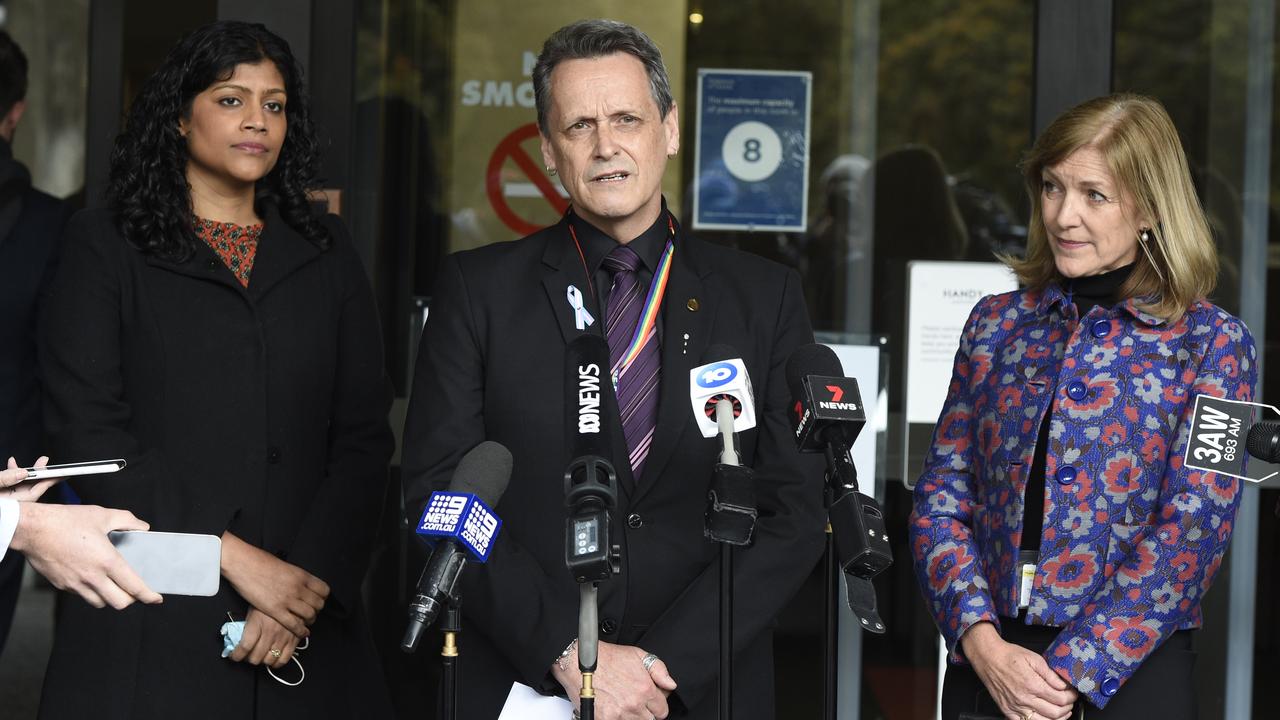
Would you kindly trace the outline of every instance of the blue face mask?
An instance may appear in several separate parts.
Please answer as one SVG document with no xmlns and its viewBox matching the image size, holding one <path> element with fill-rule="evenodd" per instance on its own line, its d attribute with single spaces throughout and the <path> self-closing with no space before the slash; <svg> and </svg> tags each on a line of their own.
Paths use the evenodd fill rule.
<svg viewBox="0 0 1280 720">
<path fill-rule="evenodd" d="M 220 631 L 223 638 L 223 649 L 220 657 L 227 658 L 234 651 L 242 639 L 245 622 L 232 620 L 223 624 Z M 277 681 L 287 686 L 299 686 L 305 679 L 305 671 L 299 659 L 298 652 L 309 647 L 309 637 L 303 639 L 302 643 L 297 646 L 291 659 L 299 668 L 300 676 L 297 680 L 292 682 L 277 676 L 272 668 L 267 667 L 267 672 Z"/>
</svg>

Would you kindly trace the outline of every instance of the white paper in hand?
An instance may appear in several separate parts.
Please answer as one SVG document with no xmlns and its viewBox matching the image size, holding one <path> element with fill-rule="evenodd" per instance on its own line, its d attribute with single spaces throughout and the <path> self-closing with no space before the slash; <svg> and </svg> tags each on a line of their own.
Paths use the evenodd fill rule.
<svg viewBox="0 0 1280 720">
<path fill-rule="evenodd" d="M 515 682 L 512 687 L 498 720 L 570 720 L 574 706 L 564 698 L 541 695 L 528 686 Z"/>
</svg>

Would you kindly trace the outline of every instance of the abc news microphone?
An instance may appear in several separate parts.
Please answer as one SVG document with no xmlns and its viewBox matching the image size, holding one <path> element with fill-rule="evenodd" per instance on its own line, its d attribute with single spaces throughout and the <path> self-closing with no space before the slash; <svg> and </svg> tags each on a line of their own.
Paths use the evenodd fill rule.
<svg viewBox="0 0 1280 720">
<path fill-rule="evenodd" d="M 728 345 L 712 345 L 704 354 L 706 363 L 690 370 L 690 399 L 695 419 L 704 437 L 719 436 L 721 443 L 720 462 L 716 464 L 708 495 L 704 535 L 715 541 L 740 546 L 750 545 L 758 513 L 755 499 L 753 470 L 740 464 L 738 433 L 755 427 L 756 422 L 753 396 L 749 377 L 744 363 Z"/>
<path fill-rule="evenodd" d="M 610 512 L 617 504 L 617 475 L 612 460 L 612 439 L 615 433 L 609 432 L 606 423 L 618 415 L 612 409 L 616 402 L 612 387 L 608 344 L 599 336 L 585 333 L 570 343 L 567 350 L 566 383 L 569 394 L 566 404 L 566 419 L 572 444 L 572 459 L 566 468 L 564 482 L 568 517 L 566 521 L 566 565 L 578 583 L 606 580 L 620 570 L 618 554 L 611 542 L 611 525 Z"/>
<path fill-rule="evenodd" d="M 582 682 L 579 694 L 581 719 L 594 719 L 594 699 L 593 676 L 597 666 L 599 642 L 598 583 L 621 571 L 621 549 L 612 543 L 610 513 L 617 504 L 617 475 L 612 460 L 612 441 L 616 434 L 605 424 L 617 416 L 608 345 L 602 336 L 584 333 L 569 344 L 566 356 L 566 424 L 572 447 L 572 458 L 566 468 L 564 480 L 567 513 L 565 529 L 565 565 L 580 586 L 580 597 L 577 653 Z"/>
<path fill-rule="evenodd" d="M 400 648 L 407 653 L 414 652 L 425 629 L 433 624 L 444 606 L 455 606 L 460 601 L 458 583 L 470 555 L 482 563 L 486 561 L 501 527 L 501 521 L 492 510 L 506 490 L 512 470 L 512 455 L 502 444 L 485 440 L 460 459 L 447 491 L 432 492 L 416 530 L 419 535 L 438 538 L 417 584 L 415 595 L 408 608 L 409 621 Z"/>
<path fill-rule="evenodd" d="M 834 555 L 846 581 L 850 607 L 866 630 L 882 634 L 886 629 L 877 612 L 874 590 L 870 580 L 892 564 L 892 550 L 885 531 L 883 513 L 875 499 L 859 491 L 856 470 L 850 457 L 850 449 L 865 424 L 866 417 L 856 380 L 844 376 L 839 360 L 830 348 L 820 344 L 810 344 L 797 349 L 789 359 L 786 370 L 788 383 L 794 403 L 795 439 L 801 452 L 824 453 L 826 460 L 828 518 L 834 543 Z"/>
</svg>

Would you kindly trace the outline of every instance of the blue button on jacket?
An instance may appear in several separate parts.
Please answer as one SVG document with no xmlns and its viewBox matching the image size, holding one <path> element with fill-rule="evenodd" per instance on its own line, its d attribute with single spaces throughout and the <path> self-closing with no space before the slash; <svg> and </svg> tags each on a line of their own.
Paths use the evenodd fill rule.
<svg viewBox="0 0 1280 720">
<path fill-rule="evenodd" d="M 1040 559 L 1027 612 L 1028 623 L 1063 628 L 1045 654 L 1048 664 L 1100 708 L 1172 631 L 1201 625 L 1200 602 L 1220 567 L 1233 527 L 1242 481 L 1220 474 L 1188 470 L 1183 464 L 1195 394 L 1251 401 L 1257 373 L 1255 342 L 1242 322 L 1206 301 L 1196 302 L 1179 321 L 1168 323 L 1141 310 L 1132 299 L 1111 308 L 1094 307 L 1083 319 L 1055 284 L 1042 291 L 1021 291 L 983 298 L 973 309 L 963 333 L 948 394 L 914 498 L 909 534 L 916 572 L 928 606 L 956 662 L 962 661 L 958 639 L 974 623 L 1018 615 L 1019 579 L 1015 566 L 1021 541 L 1024 494 L 1044 413 L 1051 411 L 1046 477 L 1056 477 L 1068 465 L 1076 470 L 1070 484 L 1045 483 L 1046 514 L 1040 541 Z M 1102 339 L 1090 330 L 1105 319 L 1113 330 Z M 1090 392 L 1075 400 L 1066 389 L 1083 382 Z"/>
</svg>

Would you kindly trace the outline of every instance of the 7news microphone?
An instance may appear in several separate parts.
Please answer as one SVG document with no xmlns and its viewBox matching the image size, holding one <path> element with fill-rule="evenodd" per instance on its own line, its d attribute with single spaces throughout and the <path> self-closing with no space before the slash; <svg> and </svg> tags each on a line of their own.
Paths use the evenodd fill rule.
<svg viewBox="0 0 1280 720">
<path fill-rule="evenodd" d="M 795 439 L 801 452 L 823 452 L 827 462 L 828 517 L 839 567 L 845 575 L 851 608 L 869 631 L 883 633 L 885 629 L 876 612 L 875 595 L 870 580 L 892 564 L 892 550 L 885 531 L 883 513 L 874 498 L 859 492 L 856 470 L 850 457 L 850 449 L 865 424 L 866 418 L 856 380 L 844 376 L 839 360 L 831 349 L 821 344 L 810 344 L 797 349 L 788 360 L 786 374 L 794 403 Z"/>
<path fill-rule="evenodd" d="M 512 470 L 512 455 L 502 444 L 485 440 L 460 459 L 447 491 L 433 492 L 415 531 L 420 535 L 438 538 L 417 584 L 415 595 L 408 608 L 409 621 L 401 644 L 402 651 L 411 653 L 416 649 L 423 631 L 433 623 L 445 605 L 455 605 L 460 601 L 458 583 L 470 555 L 480 562 L 485 562 L 501 527 L 501 520 L 491 511 L 506 490 Z"/>
<path fill-rule="evenodd" d="M 750 545 L 758 513 L 755 500 L 753 471 L 739 462 L 738 433 L 755 427 L 756 421 L 752 389 L 745 365 L 732 348 L 719 343 L 708 348 L 704 354 L 705 363 L 690 371 L 690 399 L 695 419 L 704 437 L 720 436 L 720 460 L 716 465 L 709 490 L 704 529 L 705 536 L 715 541 L 740 546 Z"/>
</svg>

